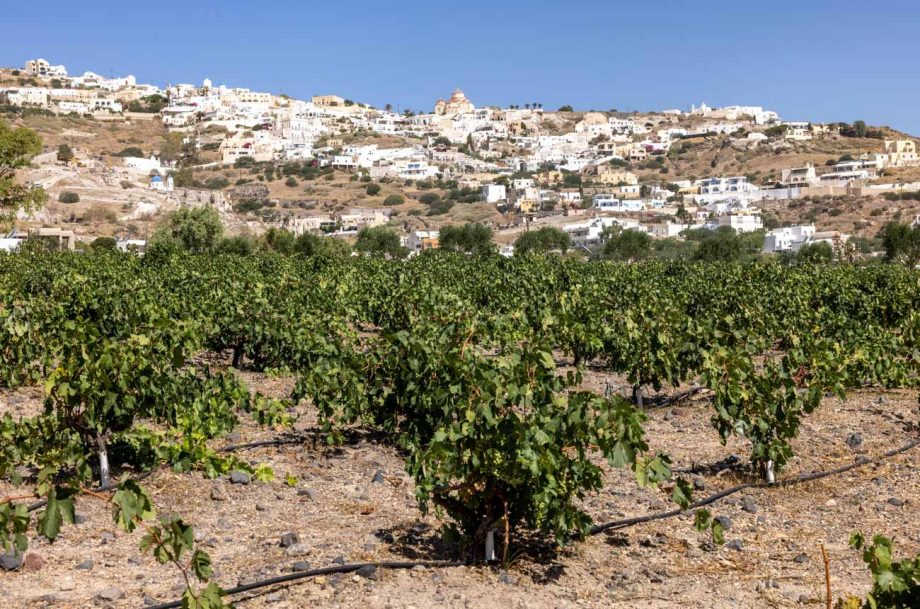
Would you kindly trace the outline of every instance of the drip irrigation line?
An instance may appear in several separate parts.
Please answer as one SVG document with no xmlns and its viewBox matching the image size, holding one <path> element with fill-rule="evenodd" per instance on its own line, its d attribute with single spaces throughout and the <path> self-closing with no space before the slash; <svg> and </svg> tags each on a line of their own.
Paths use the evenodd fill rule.
<svg viewBox="0 0 920 609">
<path fill-rule="evenodd" d="M 354 572 L 364 568 L 371 567 L 377 569 L 411 569 L 418 566 L 423 566 L 427 568 L 442 568 L 466 566 L 470 563 L 454 561 L 422 561 L 418 562 L 390 562 L 368 563 L 355 563 L 298 572 L 266 579 L 235 587 L 224 591 L 226 595 L 233 595 L 265 587 L 312 577 L 334 574 L 341 574 Z M 174 609 L 182 606 L 181 600 L 151 606 L 147 609 Z"/>
<path fill-rule="evenodd" d="M 643 523 L 670 518 L 686 513 L 690 510 L 709 505 L 721 499 L 744 490 L 777 487 L 783 488 L 821 479 L 839 474 L 868 465 L 878 463 L 886 459 L 908 451 L 920 445 L 920 440 L 913 440 L 902 446 L 888 451 L 876 457 L 860 459 L 850 464 L 829 470 L 822 471 L 785 478 L 772 483 L 766 482 L 756 482 L 739 484 L 694 502 L 689 505 L 687 509 L 677 509 L 595 525 L 589 529 L 589 535 L 595 535 L 610 530 L 615 530 Z"/>
<path fill-rule="evenodd" d="M 830 470 L 800 475 L 779 480 L 773 483 L 762 482 L 746 483 L 734 486 L 692 503 L 686 510 L 678 509 L 596 525 L 589 530 L 589 535 L 595 535 L 608 530 L 614 530 L 652 521 L 660 520 L 684 514 L 689 510 L 711 504 L 723 498 L 746 489 L 774 487 L 787 487 L 836 475 L 861 467 L 875 463 L 908 451 L 920 445 L 920 440 L 913 440 L 899 448 L 893 449 L 873 458 L 864 458 L 853 463 Z M 366 567 L 385 569 L 410 569 L 417 566 L 433 568 L 445 568 L 469 566 L 473 563 L 456 561 L 425 561 L 420 562 L 400 562 L 356 563 L 299 572 L 258 581 L 225 590 L 225 594 L 229 596 L 265 587 L 323 575 L 354 572 Z M 173 609 L 181 607 L 181 600 L 152 606 L 147 609 Z"/>
</svg>

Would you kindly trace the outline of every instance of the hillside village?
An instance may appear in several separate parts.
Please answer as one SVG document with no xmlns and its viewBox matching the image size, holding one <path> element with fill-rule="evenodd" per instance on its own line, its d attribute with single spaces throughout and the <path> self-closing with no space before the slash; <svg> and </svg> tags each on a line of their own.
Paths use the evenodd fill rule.
<svg viewBox="0 0 920 609">
<path fill-rule="evenodd" d="M 762 233 L 765 253 L 794 252 L 808 244 L 826 242 L 839 252 L 870 254 L 875 233 L 889 220 L 912 220 L 920 207 L 920 159 L 915 138 L 888 128 L 844 123 L 822 124 L 787 119 L 761 106 L 711 107 L 705 104 L 657 112 L 577 111 L 565 106 L 552 112 L 537 101 L 503 108 L 478 106 L 459 89 L 434 103 L 431 112 L 377 108 L 329 93 L 305 100 L 212 83 L 156 85 L 138 83 L 134 75 L 108 78 L 92 72 L 72 77 L 64 66 L 35 58 L 20 68 L 0 70 L 0 108 L 8 121 L 38 130 L 47 148 L 20 177 L 50 193 L 49 203 L 36 213 L 20 214 L 17 230 L 0 240 L 0 248 L 15 249 L 32 231 L 57 236 L 65 247 L 75 248 L 98 237 L 117 237 L 121 246 L 143 250 L 149 235 L 170 210 L 191 206 L 215 207 L 230 234 L 260 235 L 270 228 L 349 239 L 364 227 L 391 226 L 411 251 L 438 247 L 439 229 L 448 224 L 478 222 L 491 226 L 503 254 L 512 254 L 514 240 L 525 231 L 549 225 L 567 232 L 576 251 L 596 248 L 616 229 L 638 231 L 657 239 L 681 240 L 688 230 L 727 227 L 738 233 Z"/>
</svg>

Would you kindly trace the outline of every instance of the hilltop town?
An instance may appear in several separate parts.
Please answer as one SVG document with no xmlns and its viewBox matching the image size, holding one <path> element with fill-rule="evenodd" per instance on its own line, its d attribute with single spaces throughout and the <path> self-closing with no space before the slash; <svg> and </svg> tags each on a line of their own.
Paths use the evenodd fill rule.
<svg viewBox="0 0 920 609">
<path fill-rule="evenodd" d="M 187 206 L 215 207 L 230 234 L 258 235 L 271 228 L 349 239 L 364 227 L 391 226 L 411 252 L 438 246 L 439 228 L 472 221 L 490 225 L 503 254 L 513 253 L 513 241 L 524 231 L 549 225 L 567 232 L 576 251 L 597 248 L 614 229 L 638 231 L 657 239 L 680 240 L 687 230 L 729 227 L 737 233 L 763 233 L 763 252 L 793 252 L 808 244 L 827 242 L 839 253 L 872 255 L 876 233 L 888 220 L 911 221 L 920 210 L 920 165 L 915 138 L 885 127 L 790 120 L 760 106 L 711 107 L 705 104 L 653 112 L 549 110 L 537 101 L 506 107 L 479 107 L 459 89 L 424 112 L 374 107 L 333 94 L 320 94 L 306 100 L 212 83 L 156 85 L 139 83 L 133 75 L 108 78 L 92 72 L 71 76 L 65 66 L 35 58 L 19 68 L 0 69 L 0 110 L 8 122 L 37 130 L 46 148 L 18 178 L 47 190 L 50 201 L 40 210 L 19 216 L 17 229 L 0 242 L 0 247 L 14 249 L 31 231 L 60 236 L 70 248 L 106 236 L 142 250 L 149 235 L 170 211 Z"/>
</svg>

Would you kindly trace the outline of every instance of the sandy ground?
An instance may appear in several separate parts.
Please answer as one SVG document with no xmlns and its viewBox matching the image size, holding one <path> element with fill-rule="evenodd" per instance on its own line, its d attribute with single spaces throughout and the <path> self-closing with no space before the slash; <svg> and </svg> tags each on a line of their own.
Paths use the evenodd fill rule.
<svg viewBox="0 0 920 609">
<path fill-rule="evenodd" d="M 375 580 L 348 574 L 307 580 L 236 596 L 237 607 L 282 609 L 309 606 L 419 608 L 430 607 L 559 607 L 711 608 L 824 607 L 824 574 L 819 545 L 824 544 L 830 556 L 834 596 L 867 591 L 870 575 L 847 543 L 851 531 L 894 536 L 900 557 L 920 553 L 920 448 L 881 463 L 794 488 L 759 490 L 732 496 L 712 506 L 713 513 L 731 518 L 726 542 L 741 541 L 740 549 L 710 546 L 708 536 L 694 532 L 689 515 L 595 536 L 563 550 L 517 547 L 508 571 L 486 566 L 378 572 Z M 214 560 L 216 579 L 223 587 L 290 572 L 298 560 L 315 567 L 331 566 L 337 558 L 350 562 L 450 558 L 439 542 L 437 517 L 420 515 L 413 497 L 413 486 L 393 448 L 362 440 L 335 450 L 315 449 L 310 443 L 242 451 L 240 457 L 270 464 L 277 474 L 274 482 L 239 485 L 161 469 L 145 481 L 161 514 L 177 513 L 196 526 L 197 538 Z M 116 532 L 107 508 L 96 499 L 77 500 L 82 524 L 66 527 L 53 545 L 32 535 L 30 551 L 45 561 L 38 571 L 0 572 L 0 607 L 135 607 L 177 599 L 183 590 L 180 574 L 136 550 L 141 535 Z M 917 402 L 916 392 L 867 390 L 851 394 L 846 403 L 827 398 L 817 412 L 805 420 L 788 475 L 835 467 L 900 446 L 916 434 Z M 653 449 L 668 451 L 677 467 L 707 466 L 734 454 L 746 457 L 746 445 L 736 440 L 723 447 L 711 426 L 705 395 L 696 400 L 650 411 L 646 430 Z M 671 508 L 664 490 L 638 490 L 627 472 L 611 470 L 604 490 L 583 502 L 597 523 Z M 41 391 L 31 388 L 0 393 L 0 411 L 28 415 L 40 409 Z M 744 480 L 742 472 L 708 470 L 698 476 L 706 495 Z M 243 373 L 252 388 L 281 398 L 290 390 L 290 379 Z M 246 420 L 237 431 L 214 445 L 266 439 L 278 434 Z M 591 371 L 584 384 L 602 392 L 607 375 Z M 296 427 L 307 430 L 316 420 L 306 405 Z M 281 535 L 296 532 L 300 543 L 288 549 L 280 547 Z M 855 432 L 864 440 L 854 451 L 845 442 Z M 284 483 L 287 472 L 298 478 L 294 488 Z M 371 482 L 378 470 L 384 474 L 384 483 Z M 0 498 L 12 490 L 0 482 Z M 106 588 L 115 599 L 98 597 Z M 906 502 L 898 507 L 888 501 L 892 498 Z"/>
</svg>

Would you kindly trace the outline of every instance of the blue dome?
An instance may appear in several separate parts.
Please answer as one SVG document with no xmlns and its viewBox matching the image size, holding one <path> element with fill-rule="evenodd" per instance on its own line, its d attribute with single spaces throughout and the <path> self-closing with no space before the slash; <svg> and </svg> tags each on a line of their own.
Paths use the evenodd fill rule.
<svg viewBox="0 0 920 609">
<path fill-rule="evenodd" d="M 153 182 L 162 182 L 162 178 L 161 177 L 157 175 L 158 176 L 153 176 L 151 180 Z"/>
</svg>

